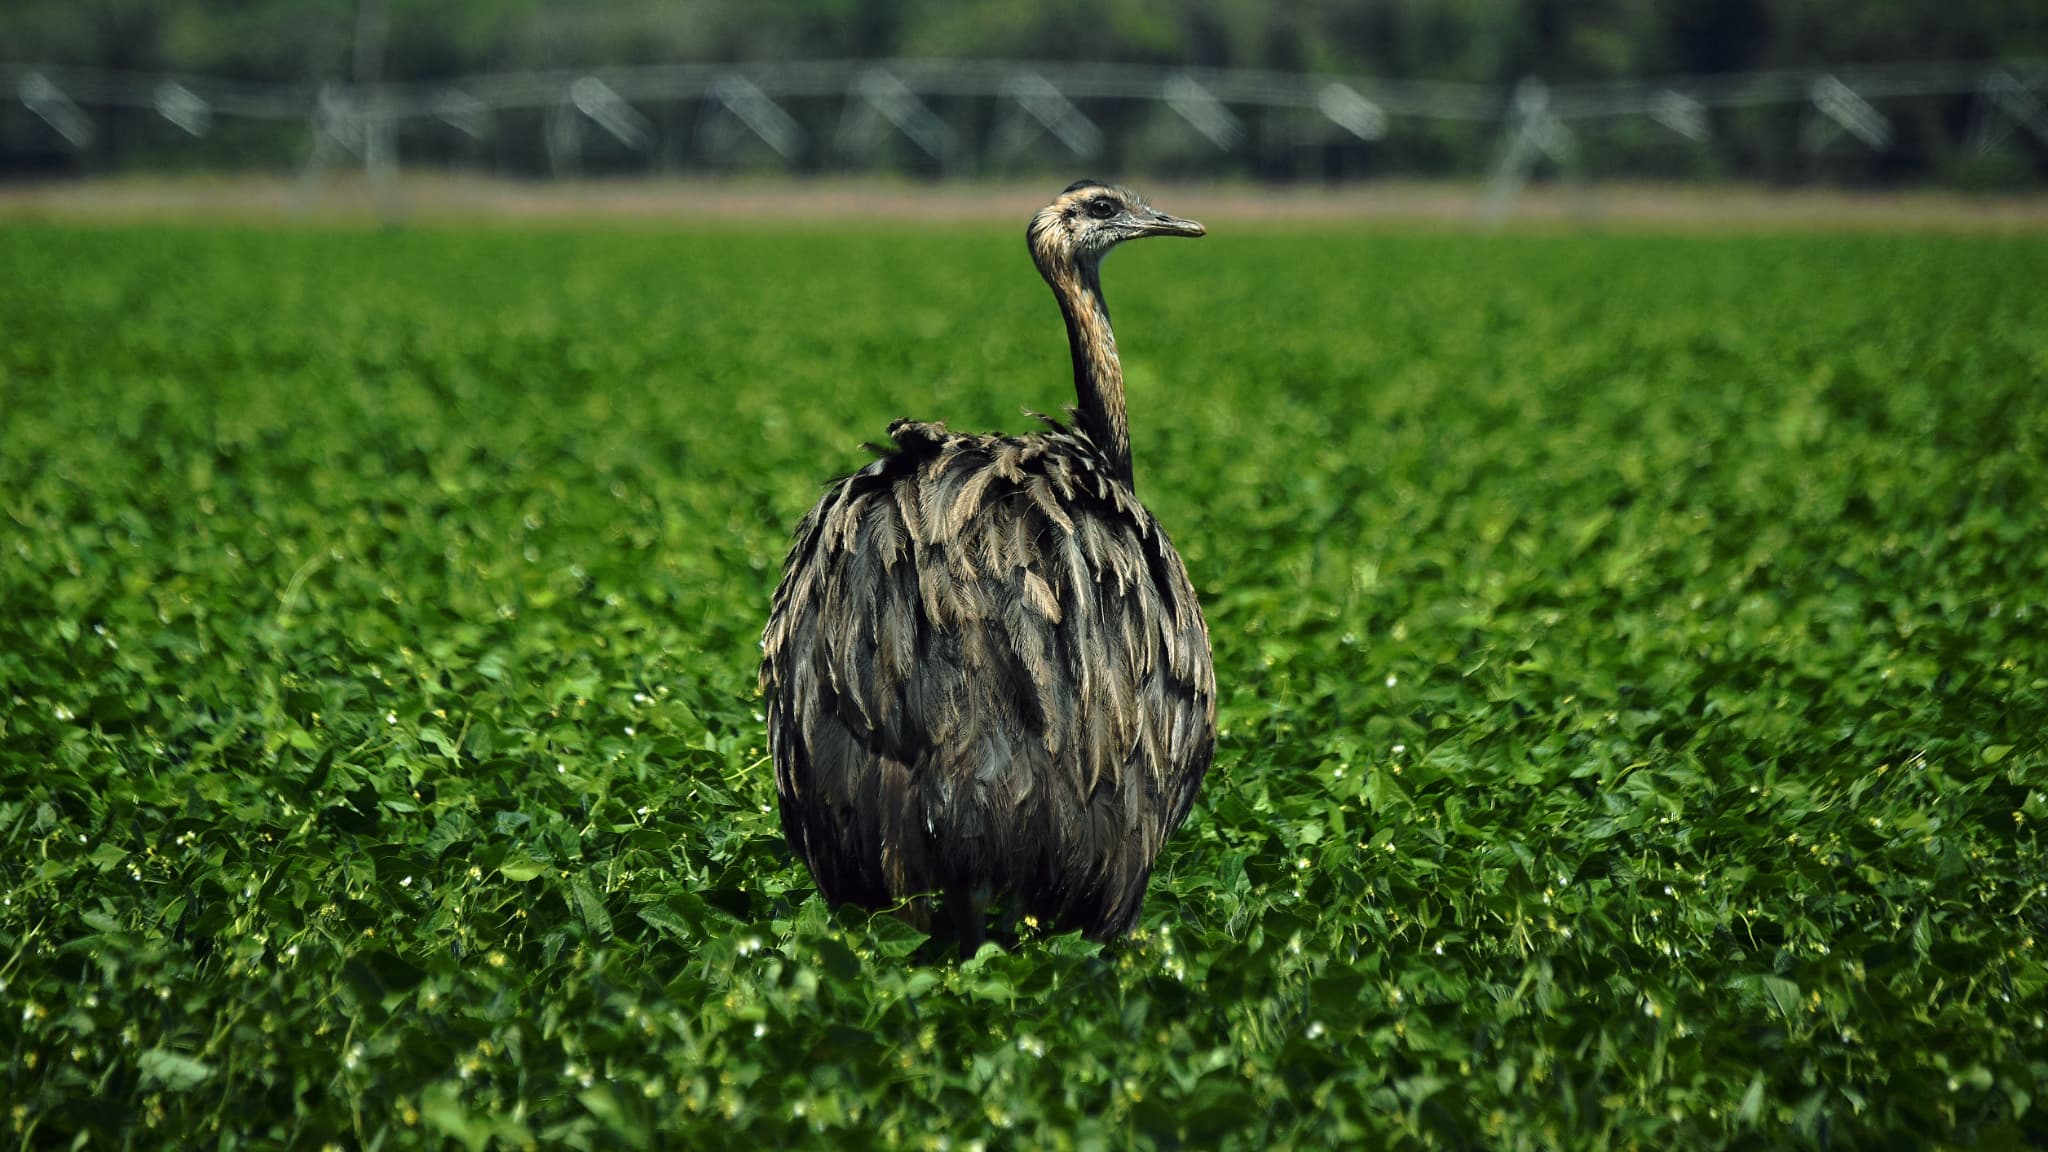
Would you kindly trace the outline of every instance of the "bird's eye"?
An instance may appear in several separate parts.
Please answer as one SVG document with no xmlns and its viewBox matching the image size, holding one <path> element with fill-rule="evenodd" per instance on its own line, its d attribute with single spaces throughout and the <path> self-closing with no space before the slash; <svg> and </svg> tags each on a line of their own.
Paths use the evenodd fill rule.
<svg viewBox="0 0 2048 1152">
<path fill-rule="evenodd" d="M 1117 206 L 1110 200 L 1103 198 L 1091 199 L 1087 204 L 1087 210 L 1092 217 L 1099 220 L 1107 220 L 1116 214 Z"/>
</svg>

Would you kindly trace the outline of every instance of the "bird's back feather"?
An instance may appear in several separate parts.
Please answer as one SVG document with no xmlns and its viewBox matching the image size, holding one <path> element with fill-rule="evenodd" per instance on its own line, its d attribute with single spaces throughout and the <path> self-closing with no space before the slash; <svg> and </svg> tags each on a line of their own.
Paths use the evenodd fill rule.
<svg viewBox="0 0 2048 1152">
<path fill-rule="evenodd" d="M 1047 419 L 1048 432 L 1018 437 L 953 435 L 943 425 L 900 421 L 889 429 L 898 448 L 832 486 L 799 526 L 764 637 L 763 685 L 784 830 L 829 899 L 879 907 L 919 893 L 1004 893 L 1043 923 L 1108 938 L 1135 923 L 1154 858 L 1187 814 L 1214 752 L 1215 694 L 1207 631 L 1183 564 L 1162 531 L 1082 433 Z"/>
</svg>

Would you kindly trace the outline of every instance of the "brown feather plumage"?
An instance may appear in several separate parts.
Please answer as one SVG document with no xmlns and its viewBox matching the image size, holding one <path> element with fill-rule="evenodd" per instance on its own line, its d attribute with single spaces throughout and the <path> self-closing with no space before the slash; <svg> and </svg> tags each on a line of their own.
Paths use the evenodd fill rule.
<svg viewBox="0 0 2048 1152">
<path fill-rule="evenodd" d="M 993 902 L 1051 928 L 1110 939 L 1135 925 L 1157 851 L 1185 818 L 1214 753 L 1215 692 L 1207 629 L 1181 557 L 1132 492 L 1120 373 L 1095 266 L 1111 244 L 1146 231 L 1199 236 L 1199 226 L 1154 213 L 1129 191 L 1078 184 L 1032 221 L 1032 253 L 1061 303 L 1076 360 L 1077 420 L 1029 436 L 962 435 L 937 424 L 898 420 L 889 430 L 895 449 L 832 485 L 799 525 L 763 638 L 762 681 L 784 833 L 829 900 L 877 907 L 940 894 L 967 951 L 981 940 L 983 909 Z M 1129 235 L 1093 234 L 1114 224 Z"/>
</svg>

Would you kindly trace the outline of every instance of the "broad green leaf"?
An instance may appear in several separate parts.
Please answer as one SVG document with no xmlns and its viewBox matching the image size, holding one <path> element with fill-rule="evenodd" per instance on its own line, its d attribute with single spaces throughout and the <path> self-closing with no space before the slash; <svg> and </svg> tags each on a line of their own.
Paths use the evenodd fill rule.
<svg viewBox="0 0 2048 1152">
<path fill-rule="evenodd" d="M 549 870 L 550 865 L 529 857 L 518 856 L 508 858 L 499 865 L 498 871 L 506 878 L 515 882 L 523 883 L 533 880 Z"/>
<path fill-rule="evenodd" d="M 189 1091 L 204 1083 L 215 1074 L 216 1068 L 212 1065 L 182 1053 L 162 1048 L 152 1048 L 142 1052 L 137 1059 L 137 1067 L 145 1079 L 172 1092 Z"/>
</svg>

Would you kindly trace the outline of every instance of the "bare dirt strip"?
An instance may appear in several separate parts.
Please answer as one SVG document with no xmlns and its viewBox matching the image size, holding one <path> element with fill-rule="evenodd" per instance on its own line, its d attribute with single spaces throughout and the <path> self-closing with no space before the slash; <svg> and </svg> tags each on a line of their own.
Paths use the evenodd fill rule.
<svg viewBox="0 0 2048 1152">
<path fill-rule="evenodd" d="M 221 176 L 0 182 L 0 220 L 241 222 L 266 225 L 413 222 L 427 224 L 617 223 L 651 225 L 713 221 L 757 224 L 868 221 L 883 224 L 1007 222 L 1024 219 L 1063 183 L 919 183 L 843 179 L 619 179 L 529 182 L 465 175 L 408 173 L 398 181 L 383 210 L 363 179 L 348 175 L 303 184 L 285 177 Z M 1504 222 L 1510 227 L 1609 227 L 1624 230 L 1888 231 L 2048 232 L 2048 188 L 2029 194 L 1976 195 L 1942 190 L 1880 191 L 1723 185 L 1592 184 L 1535 186 L 1516 199 Z M 1483 226 L 1484 188 L 1470 183 L 1378 182 L 1337 186 L 1286 186 L 1138 181 L 1157 204 L 1208 222 L 1252 223 L 1282 228 L 1292 225 Z"/>
</svg>

